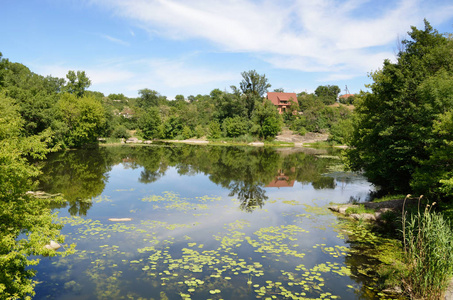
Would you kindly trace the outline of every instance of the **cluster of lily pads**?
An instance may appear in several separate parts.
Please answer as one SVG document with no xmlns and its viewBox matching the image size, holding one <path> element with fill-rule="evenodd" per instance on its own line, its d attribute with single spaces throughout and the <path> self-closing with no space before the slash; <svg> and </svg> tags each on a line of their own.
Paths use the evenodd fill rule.
<svg viewBox="0 0 453 300">
<path fill-rule="evenodd" d="M 132 218 L 130 222 L 111 222 L 73 216 L 60 218 L 59 222 L 74 229 L 67 239 L 77 242 L 79 250 L 67 263 L 86 265 L 85 275 L 89 278 L 89 282 L 95 286 L 95 293 L 99 299 L 127 299 L 128 297 L 146 299 L 150 297 L 177 299 L 339 299 L 325 283 L 335 276 L 351 276 L 351 271 L 344 263 L 344 257 L 349 255 L 348 248 L 342 245 L 302 245 L 309 231 L 296 224 L 262 227 L 255 230 L 250 221 L 241 219 L 225 224 L 222 231 L 213 233 L 208 244 L 200 242 L 189 235 L 175 234 L 180 229 L 197 230 L 198 222 L 182 223 L 172 223 L 156 220 Z M 168 213 L 192 213 L 196 210 L 208 214 L 213 205 L 222 199 L 218 197 L 203 196 L 189 199 L 180 197 L 177 193 L 167 192 L 158 195 L 152 195 L 141 200 L 152 203 L 154 210 L 164 210 Z M 320 263 L 307 267 L 306 254 L 317 250 L 320 255 L 329 256 L 335 261 Z M 129 291 L 131 284 L 139 287 L 135 290 L 152 290 L 154 294 L 146 295 Z M 303 214 L 298 213 L 294 218 L 305 218 L 307 214 Z M 287 205 L 297 205 L 297 201 L 287 201 Z M 109 204 L 110 197 L 101 198 Z M 348 288 L 355 289 L 351 284 Z"/>
</svg>

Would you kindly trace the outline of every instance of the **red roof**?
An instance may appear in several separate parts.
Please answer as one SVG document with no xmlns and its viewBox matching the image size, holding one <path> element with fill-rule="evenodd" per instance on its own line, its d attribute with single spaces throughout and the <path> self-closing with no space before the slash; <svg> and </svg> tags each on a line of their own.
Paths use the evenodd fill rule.
<svg viewBox="0 0 453 300">
<path fill-rule="evenodd" d="M 339 98 L 347 98 L 355 96 L 354 94 L 346 94 L 339 96 Z"/>
<path fill-rule="evenodd" d="M 271 100 L 272 103 L 277 106 L 282 104 L 279 102 L 283 101 L 287 101 L 291 100 L 296 103 L 298 103 L 297 97 L 296 93 L 290 93 L 272 92 L 268 92 L 267 95 L 267 99 Z"/>
</svg>

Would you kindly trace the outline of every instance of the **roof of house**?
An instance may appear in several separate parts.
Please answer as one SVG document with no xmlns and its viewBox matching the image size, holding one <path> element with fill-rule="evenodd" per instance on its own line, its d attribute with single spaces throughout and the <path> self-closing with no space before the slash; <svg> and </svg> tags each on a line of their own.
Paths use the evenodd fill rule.
<svg viewBox="0 0 453 300">
<path fill-rule="evenodd" d="M 292 100 L 296 103 L 298 103 L 297 97 L 296 93 L 290 93 L 272 92 L 268 92 L 267 95 L 267 99 L 271 100 L 274 105 L 280 105 L 278 104 L 282 101 L 287 101 Z"/>
<path fill-rule="evenodd" d="M 339 98 L 347 98 L 355 96 L 354 94 L 346 94 L 339 96 Z"/>
</svg>

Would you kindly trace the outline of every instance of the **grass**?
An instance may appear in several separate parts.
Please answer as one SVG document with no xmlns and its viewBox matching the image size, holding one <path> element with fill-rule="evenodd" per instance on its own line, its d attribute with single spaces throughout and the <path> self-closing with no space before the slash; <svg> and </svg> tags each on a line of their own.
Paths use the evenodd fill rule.
<svg viewBox="0 0 453 300">
<path fill-rule="evenodd" d="M 352 214 L 358 214 L 368 213 L 372 213 L 376 212 L 372 209 L 368 209 L 363 206 L 365 205 L 358 205 L 356 206 L 352 206 L 347 208 L 345 212 L 346 215 L 348 216 Z"/>
<path fill-rule="evenodd" d="M 453 271 L 453 232 L 449 223 L 445 220 L 441 214 L 431 211 L 434 204 L 427 205 L 423 212 L 418 211 L 407 218 L 403 208 L 403 246 L 405 262 L 408 268 L 408 274 L 403 280 L 403 284 L 407 293 L 413 298 L 418 299 L 440 299 L 447 288 Z"/>
<path fill-rule="evenodd" d="M 372 202 L 377 202 L 375 203 L 381 202 L 404 199 L 405 197 L 405 195 L 399 194 L 395 195 L 387 195 L 377 198 L 373 199 Z"/>
</svg>

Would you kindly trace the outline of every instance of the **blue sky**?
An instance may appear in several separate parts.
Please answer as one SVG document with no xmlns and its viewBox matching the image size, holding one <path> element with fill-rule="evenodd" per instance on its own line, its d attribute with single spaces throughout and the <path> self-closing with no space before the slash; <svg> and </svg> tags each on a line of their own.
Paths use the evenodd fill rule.
<svg viewBox="0 0 453 300">
<path fill-rule="evenodd" d="M 370 83 L 369 73 L 380 68 L 384 59 L 394 59 L 398 40 L 406 38 L 411 25 L 422 29 L 424 17 L 441 33 L 453 33 L 453 2 L 449 0 L 404 0 L 400 1 L 380 0 L 210 0 L 0 0 L 0 52 L 11 61 L 23 63 L 35 73 L 63 77 L 71 70 L 84 70 L 92 81 L 90 89 L 105 93 L 122 93 L 135 98 L 139 89 L 150 88 L 171 99 L 179 93 L 185 96 L 208 93 L 215 88 L 229 91 L 231 85 L 240 85 L 241 72 L 253 69 L 267 77 L 272 86 L 270 90 L 281 88 L 288 92 L 312 92 L 320 85 L 338 85 L 344 94 L 345 84 L 353 94 L 365 89 L 365 84 Z"/>
</svg>

